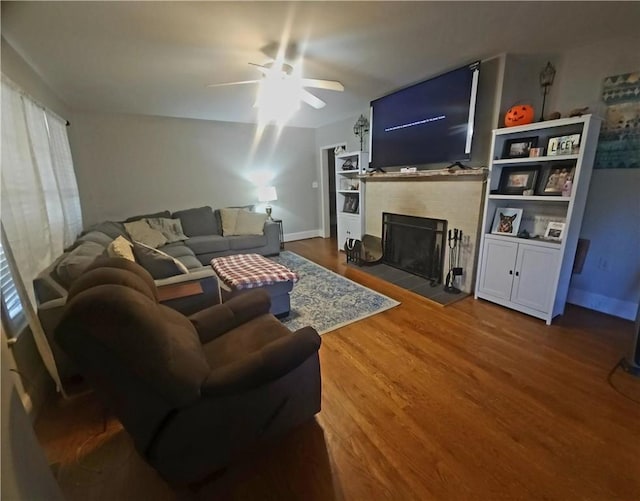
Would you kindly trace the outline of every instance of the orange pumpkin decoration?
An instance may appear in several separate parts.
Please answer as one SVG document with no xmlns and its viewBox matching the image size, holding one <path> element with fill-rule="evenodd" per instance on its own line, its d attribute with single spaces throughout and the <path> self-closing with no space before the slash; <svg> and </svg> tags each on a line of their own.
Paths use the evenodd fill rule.
<svg viewBox="0 0 640 501">
<path fill-rule="evenodd" d="M 522 104 L 511 107 L 506 113 L 504 122 L 506 127 L 509 127 L 519 125 L 524 125 L 532 123 L 534 120 L 534 110 L 532 106 L 527 104 Z"/>
</svg>

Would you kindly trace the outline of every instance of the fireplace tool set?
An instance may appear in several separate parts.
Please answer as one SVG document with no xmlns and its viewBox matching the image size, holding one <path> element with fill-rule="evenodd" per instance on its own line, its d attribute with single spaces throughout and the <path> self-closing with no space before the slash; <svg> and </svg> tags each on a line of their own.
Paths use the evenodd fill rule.
<svg viewBox="0 0 640 501">
<path fill-rule="evenodd" d="M 444 289 L 445 292 L 456 294 L 461 292 L 459 288 L 455 287 L 455 281 L 457 276 L 461 276 L 463 274 L 463 270 L 460 266 L 460 255 L 463 231 L 456 228 L 452 230 L 449 228 L 448 233 L 449 261 L 449 271 L 446 278 Z"/>
</svg>

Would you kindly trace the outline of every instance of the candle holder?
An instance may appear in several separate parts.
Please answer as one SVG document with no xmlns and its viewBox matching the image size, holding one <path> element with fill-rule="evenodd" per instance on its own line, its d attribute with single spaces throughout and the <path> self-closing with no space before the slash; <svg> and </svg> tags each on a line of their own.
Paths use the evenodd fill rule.
<svg viewBox="0 0 640 501">
<path fill-rule="evenodd" d="M 365 135 L 369 133 L 369 121 L 362 113 L 357 121 L 354 125 L 353 129 L 354 133 L 360 140 L 360 151 L 364 151 L 363 144 L 364 146 L 364 139 Z"/>
<path fill-rule="evenodd" d="M 554 79 L 556 71 L 553 65 L 549 61 L 546 66 L 542 70 L 540 73 L 539 78 L 543 99 L 540 118 L 539 117 L 539 121 L 544 121 L 544 112 L 546 100 L 546 97 L 549 91 L 549 89 L 553 84 Z"/>
</svg>

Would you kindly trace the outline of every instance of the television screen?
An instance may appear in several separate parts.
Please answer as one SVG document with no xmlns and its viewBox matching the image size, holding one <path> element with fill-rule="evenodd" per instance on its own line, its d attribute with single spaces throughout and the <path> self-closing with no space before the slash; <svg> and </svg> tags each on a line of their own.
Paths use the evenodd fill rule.
<svg viewBox="0 0 640 501">
<path fill-rule="evenodd" d="M 400 90 L 371 102 L 371 126 L 370 147 L 372 168 L 421 165 L 430 163 L 463 161 L 470 158 L 474 116 L 480 63 L 474 63 Z"/>
</svg>

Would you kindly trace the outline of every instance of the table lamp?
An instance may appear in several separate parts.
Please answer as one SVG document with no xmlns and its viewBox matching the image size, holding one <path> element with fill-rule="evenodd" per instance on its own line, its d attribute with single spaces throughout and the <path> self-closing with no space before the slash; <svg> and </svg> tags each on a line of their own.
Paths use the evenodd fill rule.
<svg viewBox="0 0 640 501">
<path fill-rule="evenodd" d="M 275 186 L 263 186 L 258 189 L 258 198 L 259 202 L 267 204 L 265 210 L 269 220 L 273 220 L 272 216 L 271 218 L 272 208 L 270 202 L 277 200 L 277 195 Z"/>
</svg>

